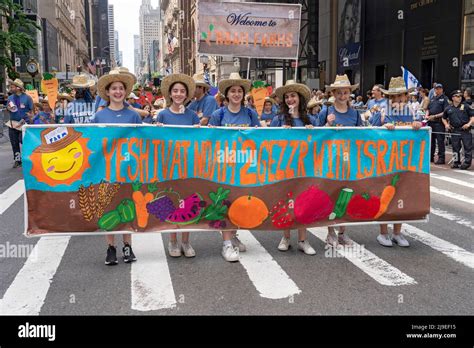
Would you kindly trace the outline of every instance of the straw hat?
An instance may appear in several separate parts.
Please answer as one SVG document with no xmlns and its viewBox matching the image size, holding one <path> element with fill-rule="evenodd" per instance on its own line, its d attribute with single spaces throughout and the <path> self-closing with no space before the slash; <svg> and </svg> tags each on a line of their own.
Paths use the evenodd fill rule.
<svg viewBox="0 0 474 348">
<path fill-rule="evenodd" d="M 403 94 L 408 92 L 408 90 L 406 87 L 403 77 L 399 76 L 400 77 L 392 77 L 390 81 L 388 90 L 381 89 L 382 92 L 386 95 L 396 95 Z"/>
<path fill-rule="evenodd" d="M 319 105 L 322 105 L 322 101 L 318 101 L 314 98 L 313 98 L 308 102 L 307 107 L 309 109 L 311 109 Z"/>
<path fill-rule="evenodd" d="M 226 90 L 230 87 L 235 86 L 241 86 L 244 90 L 244 94 L 246 94 L 250 91 L 251 85 L 251 81 L 246 79 L 242 79 L 239 74 L 240 73 L 235 72 L 231 73 L 228 79 L 221 80 L 218 85 L 219 91 L 221 94 L 225 95 Z"/>
<path fill-rule="evenodd" d="M 196 86 L 201 86 L 205 88 L 209 88 L 211 87 L 205 80 L 203 75 L 201 74 L 194 74 L 193 77 L 194 83 L 195 81 Z"/>
<path fill-rule="evenodd" d="M 184 103 L 186 104 L 189 101 L 194 97 L 195 88 L 196 86 L 194 80 L 190 76 L 183 74 L 173 74 L 166 76 L 163 80 L 161 84 L 161 90 L 164 97 L 167 105 L 171 105 L 172 103 L 170 96 L 170 87 L 174 84 L 178 82 L 184 84 L 187 88 L 187 98 Z"/>
<path fill-rule="evenodd" d="M 331 96 L 329 99 L 322 103 L 325 104 L 323 105 L 330 106 L 334 104 L 336 99 L 335 98 L 334 96 Z"/>
<path fill-rule="evenodd" d="M 337 75 L 335 80 L 332 84 L 328 86 L 326 84 L 326 91 L 331 91 L 335 89 L 344 88 L 350 88 L 352 92 L 353 91 L 356 90 L 359 86 L 359 84 L 351 85 L 351 84 L 347 75 L 348 74 L 343 74 L 345 75 Z"/>
<path fill-rule="evenodd" d="M 59 93 L 58 96 L 58 100 L 65 99 L 69 101 L 72 101 L 73 99 L 74 98 L 70 95 L 66 93 Z"/>
<path fill-rule="evenodd" d="M 59 127 L 57 128 L 48 128 L 43 130 L 40 135 L 41 139 L 41 145 L 34 150 L 34 153 L 52 153 L 62 149 L 71 144 L 83 135 L 79 132 L 73 128 L 67 127 Z"/>
<path fill-rule="evenodd" d="M 10 85 L 14 85 L 18 87 L 24 91 L 25 90 L 24 83 L 19 79 L 15 79 L 14 81 L 10 81 L 9 84 Z"/>
<path fill-rule="evenodd" d="M 127 97 L 130 93 L 134 85 L 133 78 L 130 74 L 121 73 L 117 70 L 111 70 L 110 73 L 101 77 L 98 82 L 98 88 L 97 86 L 99 96 L 104 100 L 109 101 L 109 98 L 106 93 L 106 87 L 114 82 L 122 82 L 125 86 L 125 94 Z"/>
<path fill-rule="evenodd" d="M 89 75 L 83 74 L 79 74 L 74 76 L 72 82 L 70 86 L 73 88 L 89 88 L 95 85 L 96 84 L 95 80 L 90 79 Z"/>
<path fill-rule="evenodd" d="M 311 93 L 310 88 L 303 84 L 297 83 L 293 80 L 288 80 L 284 86 L 277 88 L 275 92 L 276 96 L 281 100 L 284 100 L 284 95 L 289 92 L 296 92 L 300 94 L 306 101 L 310 100 L 311 96 Z"/>
<path fill-rule="evenodd" d="M 133 84 L 135 85 L 137 83 L 137 79 L 135 75 L 129 71 L 129 69 L 125 67 L 117 67 L 112 70 L 115 70 L 123 74 L 127 74 L 133 77 L 134 80 Z"/>
<path fill-rule="evenodd" d="M 274 99 L 270 97 L 266 97 L 264 101 L 264 103 L 267 102 L 271 102 L 273 106 L 275 103 L 276 105 L 276 101 Z"/>
</svg>

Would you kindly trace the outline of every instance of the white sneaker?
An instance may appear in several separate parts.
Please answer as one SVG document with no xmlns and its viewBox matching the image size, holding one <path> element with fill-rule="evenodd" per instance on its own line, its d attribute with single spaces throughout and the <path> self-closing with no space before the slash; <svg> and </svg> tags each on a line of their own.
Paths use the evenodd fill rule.
<svg viewBox="0 0 474 348">
<path fill-rule="evenodd" d="M 399 245 L 401 247 L 409 247 L 410 244 L 409 243 L 401 233 L 397 235 L 393 234 L 392 237 L 392 241 Z"/>
<path fill-rule="evenodd" d="M 226 261 L 231 262 L 235 262 L 239 260 L 239 249 L 236 247 L 231 246 L 233 245 L 224 245 L 222 251 L 222 255 Z"/>
<path fill-rule="evenodd" d="M 168 245 L 168 247 L 169 255 L 172 257 L 178 257 L 182 256 L 181 249 L 179 243 L 176 241 L 172 242 L 171 240 Z"/>
<path fill-rule="evenodd" d="M 300 240 L 298 243 L 298 250 L 303 251 L 305 254 L 310 255 L 315 255 L 316 253 L 316 252 L 311 246 L 308 241 L 304 240 L 306 241 L 301 242 Z"/>
<path fill-rule="evenodd" d="M 335 248 L 339 247 L 338 246 L 338 238 L 335 232 L 328 232 L 328 234 L 326 240 L 327 246 Z"/>
<path fill-rule="evenodd" d="M 290 247 L 290 240 L 283 236 L 278 246 L 278 250 L 283 251 L 287 251 Z"/>
<path fill-rule="evenodd" d="M 189 258 L 197 256 L 193 248 L 189 242 L 187 243 L 182 243 L 181 247 L 183 252 L 185 256 Z"/>
<path fill-rule="evenodd" d="M 392 241 L 389 235 L 387 234 L 379 234 L 377 237 L 377 241 L 383 246 L 388 247 L 392 247 L 393 245 Z"/>
<path fill-rule="evenodd" d="M 231 240 L 233 247 L 237 247 L 239 250 L 239 252 L 245 252 L 246 250 L 246 246 L 238 239 L 237 235 L 234 235 Z"/>
<path fill-rule="evenodd" d="M 340 234 L 338 234 L 338 241 L 339 245 L 351 247 L 353 245 L 353 241 L 344 233 Z"/>
</svg>

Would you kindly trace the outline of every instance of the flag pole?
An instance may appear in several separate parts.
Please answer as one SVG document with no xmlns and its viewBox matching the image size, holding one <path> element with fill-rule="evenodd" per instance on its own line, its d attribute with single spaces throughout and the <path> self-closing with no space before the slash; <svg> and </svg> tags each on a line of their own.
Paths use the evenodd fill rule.
<svg viewBox="0 0 474 348">
<path fill-rule="evenodd" d="M 247 75 L 246 79 L 248 80 L 250 77 L 250 63 L 251 59 L 249 56 L 248 61 L 247 71 Z"/>
</svg>

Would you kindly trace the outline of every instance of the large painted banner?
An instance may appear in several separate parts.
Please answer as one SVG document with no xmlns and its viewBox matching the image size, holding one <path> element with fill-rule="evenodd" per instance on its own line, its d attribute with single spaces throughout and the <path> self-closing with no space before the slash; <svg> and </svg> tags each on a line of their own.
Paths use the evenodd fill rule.
<svg viewBox="0 0 474 348">
<path fill-rule="evenodd" d="M 363 128 L 270 129 L 239 129 L 106 125 L 73 127 L 25 126 L 23 153 L 23 167 L 26 190 L 26 234 L 31 236 L 52 233 L 80 233 L 147 232 L 182 229 L 193 230 L 253 229 L 277 230 L 340 224 L 424 220 L 429 212 L 429 129 L 413 130 L 407 128 L 394 130 Z"/>
<path fill-rule="evenodd" d="M 280 4 L 237 2 L 214 2 L 198 1 L 198 17 L 200 38 L 198 48 L 198 53 L 203 54 L 225 56 L 280 59 L 297 59 L 298 55 L 301 12 L 301 4 Z"/>
</svg>

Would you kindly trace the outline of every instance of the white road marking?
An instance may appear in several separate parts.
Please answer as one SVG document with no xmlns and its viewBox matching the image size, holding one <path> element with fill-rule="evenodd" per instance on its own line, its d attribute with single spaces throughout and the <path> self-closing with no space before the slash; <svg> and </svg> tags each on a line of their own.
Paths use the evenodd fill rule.
<svg viewBox="0 0 474 348">
<path fill-rule="evenodd" d="M 246 271 L 253 284 L 262 297 L 272 299 L 278 299 L 287 298 L 302 292 L 295 283 L 290 278 L 286 273 L 248 230 L 239 230 L 239 239 L 247 246 L 247 251 L 240 254 L 240 262 Z"/>
<path fill-rule="evenodd" d="M 417 283 L 414 279 L 380 258 L 357 243 L 355 241 L 352 248 L 342 248 L 336 249 L 338 253 L 379 283 L 383 285 L 390 286 L 412 285 Z M 324 227 L 320 227 L 318 228 L 310 228 L 307 230 L 325 243 L 328 230 Z"/>
<path fill-rule="evenodd" d="M 474 183 L 470 183 L 460 180 L 452 178 L 446 176 L 438 175 L 440 174 L 430 173 L 431 177 L 436 179 L 462 186 L 470 188 L 474 188 Z"/>
<path fill-rule="evenodd" d="M 431 213 L 440 217 L 467 227 L 474 230 L 474 226 L 472 222 L 472 221 L 464 219 L 465 218 L 460 217 L 443 210 L 431 207 Z"/>
<path fill-rule="evenodd" d="M 41 309 L 44 303 L 53 278 L 55 274 L 70 240 L 70 237 L 42 237 L 36 244 L 24 265 L 17 275 L 12 283 L 7 290 L 0 305 L 0 315 L 39 315 Z"/>
<path fill-rule="evenodd" d="M 474 176 L 474 172 L 472 170 L 471 172 L 472 168 L 471 170 L 453 170 L 454 172 L 468 175 L 473 176 Z"/>
<path fill-rule="evenodd" d="M 25 191 L 24 182 L 24 180 L 18 180 L 16 183 L 9 187 L 6 191 L 1 194 L 0 195 L 0 215 L 4 213 L 16 200 L 22 196 Z"/>
<path fill-rule="evenodd" d="M 433 186 L 430 186 L 430 191 L 433 193 L 445 196 L 446 197 L 450 198 L 466 203 L 473 205 L 474 205 L 474 199 L 469 198 L 463 195 L 440 189 L 437 188 Z"/>
<path fill-rule="evenodd" d="M 468 251 L 449 242 L 437 237 L 430 234 L 414 226 L 406 224 L 404 228 L 404 233 L 408 236 L 436 250 L 441 252 L 450 258 L 467 266 L 474 269 L 474 254 Z"/>
<path fill-rule="evenodd" d="M 132 235 L 134 253 L 136 254 L 138 261 L 132 263 L 131 272 L 131 308 L 138 311 L 148 311 L 172 308 L 176 307 L 177 303 L 169 270 L 161 233 L 146 234 Z"/>
</svg>

